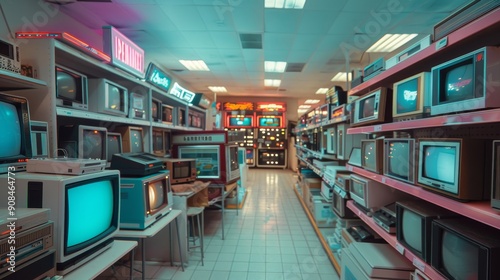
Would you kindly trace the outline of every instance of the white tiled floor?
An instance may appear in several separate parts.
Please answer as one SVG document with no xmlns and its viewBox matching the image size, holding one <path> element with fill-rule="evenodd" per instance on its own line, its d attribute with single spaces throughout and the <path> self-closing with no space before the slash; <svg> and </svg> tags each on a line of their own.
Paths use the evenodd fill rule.
<svg viewBox="0 0 500 280">
<path fill-rule="evenodd" d="M 249 169 L 247 196 L 243 207 L 237 217 L 235 209 L 226 211 L 225 220 L 225 240 L 221 240 L 222 232 L 220 226 L 221 216 L 219 211 L 205 211 L 205 265 L 201 266 L 199 249 L 192 251 L 189 260 L 189 265 L 184 272 L 178 267 L 154 265 L 148 265 L 146 279 L 177 280 L 183 279 L 202 280 L 250 279 L 248 280 L 271 279 L 310 280 L 323 279 L 334 280 L 339 278 L 318 239 L 293 190 L 293 185 L 296 181 L 291 171 L 278 169 Z M 125 268 L 115 268 L 115 271 L 109 270 L 99 277 L 100 280 L 122 279 L 129 271 Z M 135 273 L 135 279 L 140 279 L 140 273 Z"/>
</svg>

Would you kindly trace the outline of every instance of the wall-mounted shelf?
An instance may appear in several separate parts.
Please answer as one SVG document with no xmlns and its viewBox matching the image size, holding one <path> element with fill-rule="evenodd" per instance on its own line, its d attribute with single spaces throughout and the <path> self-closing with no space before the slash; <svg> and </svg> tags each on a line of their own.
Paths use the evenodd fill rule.
<svg viewBox="0 0 500 280">
<path fill-rule="evenodd" d="M 318 168 L 312 164 L 308 162 L 304 159 L 298 156 L 297 157 L 298 159 L 307 165 L 308 168 L 310 169 L 319 176 L 321 177 L 323 176 L 323 172 Z"/>
<path fill-rule="evenodd" d="M 422 260 L 413 254 L 410 250 L 406 250 L 403 246 L 398 243 L 396 236 L 388 233 L 375 223 L 371 217 L 369 217 L 355 206 L 352 200 L 347 202 L 347 207 L 353 211 L 357 216 L 369 226 L 378 234 L 389 244 L 396 249 L 399 253 L 403 255 L 409 260 L 413 263 L 413 265 L 423 272 L 433 280 L 442 280 L 447 279 L 442 276 L 433 268 Z"/>
<path fill-rule="evenodd" d="M 68 108 L 57 107 L 57 116 L 68 117 L 87 119 L 92 120 L 96 120 L 106 122 L 113 122 L 127 124 L 143 126 L 150 126 L 150 121 L 121 117 L 103 114 L 87 111 Z"/>
<path fill-rule="evenodd" d="M 38 89 L 42 88 L 47 87 L 47 83 L 43 81 L 29 77 L 16 73 L 9 71 L 0 69 L 0 91 L 8 91 L 28 89 Z"/>
<path fill-rule="evenodd" d="M 382 183 L 399 190 L 447 209 L 464 216 L 481 222 L 495 228 L 500 229 L 500 211 L 492 209 L 489 201 L 483 201 L 461 202 L 448 198 L 426 190 L 421 187 L 409 184 L 378 174 L 373 173 L 363 169 L 351 165 L 347 165 L 348 170 L 363 176 Z"/>
<path fill-rule="evenodd" d="M 336 156 L 313 151 L 304 147 L 298 146 L 300 145 L 295 145 L 296 148 L 300 149 L 309 154 L 309 156 L 319 159 L 325 159 L 338 160 Z"/>
<path fill-rule="evenodd" d="M 348 121 L 350 119 L 349 116 L 344 116 L 342 117 L 341 117 L 333 119 L 326 121 L 324 121 L 320 123 L 309 125 L 305 127 L 296 128 L 295 131 L 295 133 L 305 132 L 306 131 L 329 126 Z"/>
</svg>

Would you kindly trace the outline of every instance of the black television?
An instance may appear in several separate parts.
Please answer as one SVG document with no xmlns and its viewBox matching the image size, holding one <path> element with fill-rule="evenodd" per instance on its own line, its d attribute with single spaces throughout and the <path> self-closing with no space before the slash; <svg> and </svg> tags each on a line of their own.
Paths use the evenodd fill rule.
<svg viewBox="0 0 500 280">
<path fill-rule="evenodd" d="M 78 72 L 62 66 L 57 64 L 55 68 L 56 86 L 56 105 L 61 106 L 84 110 L 88 110 L 88 83 L 87 76 Z"/>
<path fill-rule="evenodd" d="M 66 156 L 70 158 L 97 159 L 107 160 L 107 128 L 103 127 L 80 125 L 64 125 L 59 127 L 58 136 L 58 147 L 64 151 Z"/>
</svg>

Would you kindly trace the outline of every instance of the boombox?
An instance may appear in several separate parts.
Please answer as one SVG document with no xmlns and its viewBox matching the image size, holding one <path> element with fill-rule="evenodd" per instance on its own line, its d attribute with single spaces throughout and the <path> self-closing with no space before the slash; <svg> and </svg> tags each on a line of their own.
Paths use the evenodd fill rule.
<svg viewBox="0 0 500 280">
<path fill-rule="evenodd" d="M 0 69 L 11 71 L 17 73 L 21 73 L 21 66 L 19 54 L 19 46 L 15 45 L 4 40 L 0 39 Z"/>
</svg>

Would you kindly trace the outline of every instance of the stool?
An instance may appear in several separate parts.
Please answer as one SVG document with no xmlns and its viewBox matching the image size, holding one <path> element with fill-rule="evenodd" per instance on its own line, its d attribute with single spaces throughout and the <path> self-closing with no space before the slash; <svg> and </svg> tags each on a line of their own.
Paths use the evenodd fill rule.
<svg viewBox="0 0 500 280">
<path fill-rule="evenodd" d="M 201 257 L 202 265 L 204 265 L 203 259 L 204 259 L 204 248 L 203 244 L 204 228 L 204 217 L 203 213 L 204 211 L 204 207 L 188 207 L 187 212 L 187 216 L 190 223 L 190 225 L 193 237 L 193 246 L 189 246 L 189 241 L 188 244 L 188 249 L 199 247 L 200 247 L 201 251 Z M 197 222 L 198 232 L 198 237 L 200 241 L 200 245 L 195 247 L 196 241 L 194 222 L 194 218 L 196 218 Z M 200 223 L 200 216 L 201 218 L 201 226 Z"/>
</svg>

